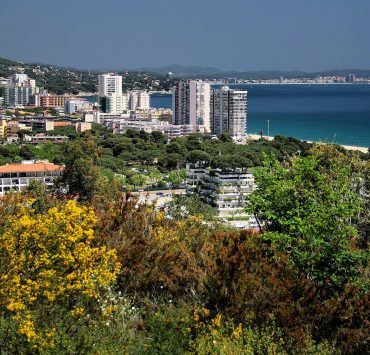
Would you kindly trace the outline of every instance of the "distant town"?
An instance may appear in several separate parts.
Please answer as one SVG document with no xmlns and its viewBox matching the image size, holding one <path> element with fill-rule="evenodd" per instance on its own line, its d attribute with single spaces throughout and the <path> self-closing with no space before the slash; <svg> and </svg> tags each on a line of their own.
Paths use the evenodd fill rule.
<svg viewBox="0 0 370 355">
<path fill-rule="evenodd" d="M 91 73 L 67 71 L 71 78 L 71 89 L 62 88 L 71 93 L 57 94 L 60 89 L 59 82 L 55 81 L 53 85 L 45 81 L 45 76 L 61 74 L 58 69 L 38 66 L 31 68 L 8 66 L 13 72 L 8 76 L 0 77 L 0 139 L 4 145 L 16 145 L 20 147 L 34 146 L 41 147 L 46 144 L 58 144 L 67 142 L 82 133 L 99 126 L 114 135 L 135 137 L 134 132 L 144 141 L 151 137 L 155 141 L 164 139 L 168 144 L 174 139 L 198 134 L 207 135 L 211 139 L 229 141 L 244 146 L 248 141 L 259 138 L 247 134 L 247 91 L 232 84 L 297 84 L 368 83 L 370 79 L 358 78 L 353 73 L 345 77 L 338 76 L 288 79 L 250 80 L 231 78 L 213 80 L 177 79 L 171 71 L 157 79 L 149 74 L 135 74 L 136 81 L 128 86 L 125 80 L 132 81 L 130 74 L 102 73 L 96 75 L 97 83 Z M 210 169 L 208 153 L 202 152 L 186 161 L 186 170 L 176 178 L 176 194 L 199 194 L 204 202 L 217 209 L 219 218 L 233 222 L 235 226 L 254 226 L 256 222 L 244 213 L 245 197 L 255 190 L 254 177 L 245 167 L 243 162 L 232 166 L 225 161 L 216 162 Z M 19 160 L 0 168 L 0 195 L 27 187 L 31 180 L 37 177 L 50 186 L 64 168 L 46 161 L 31 160 L 19 164 Z M 139 200 L 147 201 L 148 186 L 145 182 L 151 174 L 141 163 L 138 168 L 132 167 L 122 175 L 134 188 L 138 186 Z M 165 190 L 160 193 L 155 185 L 151 199 L 163 207 L 172 200 L 172 194 L 165 191 L 175 186 L 167 176 L 164 185 Z M 172 108 L 152 108 L 150 97 L 152 93 L 172 95 Z M 22 156 L 33 158 L 32 148 L 22 148 Z M 163 166 L 170 171 L 180 163 L 168 161 Z M 172 159 L 180 159 L 177 149 L 168 156 Z M 77 87 L 86 90 L 76 92 Z M 84 77 L 89 84 L 84 86 Z M 140 83 L 139 76 L 146 84 Z M 41 85 L 47 84 L 48 90 Z M 271 140 L 268 133 L 266 139 Z"/>
</svg>

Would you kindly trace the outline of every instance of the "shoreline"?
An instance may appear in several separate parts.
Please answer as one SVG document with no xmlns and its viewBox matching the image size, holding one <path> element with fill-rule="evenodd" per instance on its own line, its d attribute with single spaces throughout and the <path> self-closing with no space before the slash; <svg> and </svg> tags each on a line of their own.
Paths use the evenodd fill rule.
<svg viewBox="0 0 370 355">
<path fill-rule="evenodd" d="M 334 143 L 330 143 L 313 141 L 306 141 L 307 143 L 326 144 L 333 144 L 341 146 L 347 150 L 358 151 L 362 152 L 363 153 L 368 153 L 368 149 L 370 148 L 357 146 L 338 144 Z M 262 137 L 260 135 L 256 134 L 249 134 L 247 133 L 246 135 L 247 141 L 250 140 L 255 141 L 253 140 L 258 140 Z M 273 140 L 274 138 L 275 137 L 269 136 L 267 136 L 263 135 L 262 138 L 268 140 Z M 304 140 L 299 139 L 303 142 Z"/>
</svg>

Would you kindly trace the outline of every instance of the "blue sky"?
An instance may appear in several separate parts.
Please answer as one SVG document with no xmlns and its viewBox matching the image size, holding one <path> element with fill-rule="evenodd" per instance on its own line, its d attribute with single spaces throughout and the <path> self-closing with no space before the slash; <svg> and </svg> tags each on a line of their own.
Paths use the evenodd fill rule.
<svg viewBox="0 0 370 355">
<path fill-rule="evenodd" d="M 31 0 L 0 0 L 0 56 L 17 60 L 47 63 L 84 68 L 134 68 L 146 66 L 155 67 L 175 64 L 210 66 L 225 70 L 300 70 L 313 71 L 329 69 L 357 68 L 370 69 L 370 0 L 185 0 Z"/>
</svg>

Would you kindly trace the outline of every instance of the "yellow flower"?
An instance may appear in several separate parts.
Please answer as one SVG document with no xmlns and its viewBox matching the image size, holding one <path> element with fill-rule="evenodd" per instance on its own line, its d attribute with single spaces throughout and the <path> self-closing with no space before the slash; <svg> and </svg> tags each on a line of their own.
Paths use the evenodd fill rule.
<svg viewBox="0 0 370 355">
<path fill-rule="evenodd" d="M 18 323 L 18 333 L 25 335 L 29 342 L 40 348 L 53 347 L 55 331 L 38 329 L 36 325 L 43 322 L 36 322 L 37 312 L 34 306 L 50 308 L 55 304 L 66 303 L 80 296 L 88 303 L 92 299 L 96 299 L 100 293 L 114 281 L 120 269 L 115 250 L 109 250 L 105 247 L 98 247 L 94 245 L 94 227 L 96 223 L 96 218 L 92 209 L 78 206 L 75 201 L 67 201 L 64 205 L 52 208 L 45 214 L 37 214 L 26 204 L 20 204 L 14 215 L 9 216 L 3 232 L 0 236 L 0 248 L 3 252 L 2 265 L 0 272 L 0 306 L 6 307 L 13 315 L 14 320 Z M 73 316 L 81 316 L 84 312 L 84 308 L 80 306 L 70 310 Z"/>
<path fill-rule="evenodd" d="M 75 316 L 79 317 L 80 316 L 84 313 L 84 308 L 82 307 L 78 307 L 74 309 L 71 312 L 72 315 Z"/>
<path fill-rule="evenodd" d="M 194 311 L 194 320 L 198 322 L 200 318 L 198 313 L 198 309 L 196 308 Z"/>
<path fill-rule="evenodd" d="M 242 325 L 240 322 L 239 324 L 233 331 L 232 335 L 237 338 L 239 338 L 241 335 L 243 331 L 242 329 Z"/>
<path fill-rule="evenodd" d="M 216 327 L 220 327 L 221 323 L 222 316 L 220 315 L 222 314 L 217 314 L 217 316 L 213 319 L 212 320 L 212 325 Z"/>
</svg>

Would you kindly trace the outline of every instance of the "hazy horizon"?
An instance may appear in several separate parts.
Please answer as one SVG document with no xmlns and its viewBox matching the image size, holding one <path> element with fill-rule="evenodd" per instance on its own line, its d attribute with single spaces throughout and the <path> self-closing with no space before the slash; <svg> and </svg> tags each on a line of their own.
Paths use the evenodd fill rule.
<svg viewBox="0 0 370 355">
<path fill-rule="evenodd" d="M 0 41 L 0 57 L 29 63 L 35 62 L 79 69 L 133 69 L 145 67 L 156 68 L 175 64 L 188 66 L 213 67 L 222 71 L 263 71 L 267 70 L 316 72 L 337 69 L 369 69 L 370 48 L 368 15 L 370 11 L 370 2 L 366 0 L 354 0 L 350 2 L 342 0 L 311 1 L 287 0 L 278 3 L 274 0 L 234 0 L 228 4 L 220 0 L 186 1 L 166 0 L 133 2 L 124 0 L 107 0 L 103 3 L 96 0 L 65 0 L 57 7 L 51 1 L 39 0 L 29 2 L 15 0 L 2 4 L 2 18 L 0 29 L 5 34 Z"/>
</svg>

